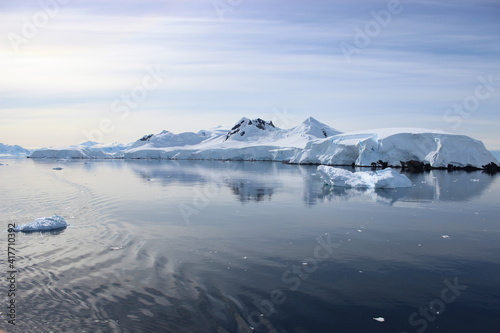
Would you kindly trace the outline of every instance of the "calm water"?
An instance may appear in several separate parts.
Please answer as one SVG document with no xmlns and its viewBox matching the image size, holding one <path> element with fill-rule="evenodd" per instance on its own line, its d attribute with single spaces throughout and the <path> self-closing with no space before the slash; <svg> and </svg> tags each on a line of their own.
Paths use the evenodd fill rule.
<svg viewBox="0 0 500 333">
<path fill-rule="evenodd" d="M 270 163 L 195 161 L 40 161 L 27 160 L 1 160 L 0 172 L 1 274 L 7 277 L 7 223 L 21 224 L 54 213 L 64 216 L 71 225 L 63 232 L 22 234 L 16 235 L 17 265 L 16 326 L 9 325 L 2 318 L 0 326 L 12 332 L 382 332 L 498 332 L 500 325 L 500 177 L 477 173 L 439 171 L 411 176 L 414 188 L 394 190 L 360 190 L 325 187 L 314 175 L 315 167 Z M 2 276 L 0 312 L 5 319 L 8 281 Z M 372 318 L 384 317 L 383 323 Z"/>
</svg>

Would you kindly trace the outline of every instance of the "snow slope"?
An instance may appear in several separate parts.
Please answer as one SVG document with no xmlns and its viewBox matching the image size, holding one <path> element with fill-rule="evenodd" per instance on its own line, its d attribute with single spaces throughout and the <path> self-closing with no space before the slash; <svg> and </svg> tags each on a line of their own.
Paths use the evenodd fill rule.
<svg viewBox="0 0 500 333">
<path fill-rule="evenodd" d="M 0 144 L 0 158 L 14 158 L 25 157 L 31 154 L 31 151 L 20 146 L 16 145 L 8 145 L 1 143 Z"/>
<path fill-rule="evenodd" d="M 289 137 L 298 136 L 307 138 L 309 140 L 313 140 L 319 138 L 324 138 L 343 133 L 327 125 L 320 122 L 313 117 L 309 117 L 303 122 L 299 125 L 287 131 L 286 136 Z"/>
<path fill-rule="evenodd" d="M 235 124 L 227 134 L 224 141 L 231 140 L 242 141 L 240 142 L 260 141 L 264 140 L 267 141 L 275 141 L 281 137 L 283 131 L 280 129 L 275 127 L 272 121 L 267 122 L 259 118 L 251 120 L 247 118 L 243 118 Z"/>
</svg>

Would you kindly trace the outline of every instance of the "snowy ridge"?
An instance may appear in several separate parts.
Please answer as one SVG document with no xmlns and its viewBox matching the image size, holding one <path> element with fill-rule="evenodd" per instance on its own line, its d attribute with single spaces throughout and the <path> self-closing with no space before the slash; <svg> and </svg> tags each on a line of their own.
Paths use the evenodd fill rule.
<svg viewBox="0 0 500 333">
<path fill-rule="evenodd" d="M 0 144 L 0 158 L 14 158 L 25 157 L 31 154 L 31 151 L 20 146 L 16 145 L 8 145 L 1 143 Z"/>
<path fill-rule="evenodd" d="M 287 131 L 286 136 L 290 137 L 296 135 L 304 137 L 310 140 L 313 140 L 319 138 L 325 138 L 343 133 L 327 125 L 320 122 L 312 117 L 308 117 L 304 122 L 297 126 Z"/>
<path fill-rule="evenodd" d="M 206 130 L 202 130 L 196 133 L 192 132 L 187 132 L 176 134 L 169 131 L 163 131 L 158 134 L 152 134 L 146 135 L 131 145 L 130 150 L 146 149 L 178 147 L 186 147 L 198 145 L 203 142 L 207 143 L 215 139 L 222 139 L 226 134 L 228 130 L 217 128 L 216 129 Z"/>
<path fill-rule="evenodd" d="M 415 161 L 426 163 L 433 167 L 446 167 L 450 165 L 460 167 L 472 166 L 481 167 L 491 162 L 499 163 L 495 157 L 487 150 L 482 142 L 463 135 L 456 135 L 435 130 L 412 128 L 391 128 L 343 133 L 311 117 L 292 129 L 280 129 L 272 123 L 259 118 L 255 119 L 241 118 L 231 129 L 217 128 L 195 132 L 187 132 L 176 134 L 168 131 L 146 135 L 130 145 L 103 145 L 93 142 L 65 148 L 36 150 L 30 157 L 35 158 L 102 158 L 151 159 L 252 160 L 277 161 L 301 164 L 318 164 L 370 166 L 381 160 L 391 166 L 399 166 L 400 162 Z"/>
<path fill-rule="evenodd" d="M 263 138 L 267 136 L 273 136 L 280 133 L 280 129 L 276 128 L 272 122 L 273 121 L 267 122 L 259 118 L 252 120 L 247 118 L 243 118 L 235 124 L 227 134 L 224 141 L 230 140 L 247 141 L 258 140 Z"/>
<path fill-rule="evenodd" d="M 309 118 L 298 126 L 287 130 L 276 127 L 272 122 L 267 122 L 259 118 L 255 119 L 241 118 L 229 131 L 219 128 L 196 133 L 190 132 L 176 134 L 166 131 L 153 135 L 146 135 L 135 143 L 124 154 L 125 158 L 201 159 L 236 160 L 288 161 L 292 157 L 309 142 L 333 133 L 341 133 L 326 125 L 321 123 L 313 118 Z"/>
</svg>

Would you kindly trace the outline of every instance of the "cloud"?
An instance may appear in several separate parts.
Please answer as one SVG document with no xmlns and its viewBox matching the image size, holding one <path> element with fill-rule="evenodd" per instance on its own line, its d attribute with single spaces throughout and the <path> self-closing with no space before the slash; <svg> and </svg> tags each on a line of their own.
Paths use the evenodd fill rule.
<svg viewBox="0 0 500 333">
<path fill-rule="evenodd" d="M 175 115 L 185 115 L 191 131 L 213 126 L 228 118 L 268 114 L 273 108 L 286 106 L 295 113 L 297 122 L 311 115 L 342 130 L 354 130 L 376 126 L 411 126 L 428 118 L 427 128 L 448 127 L 442 116 L 450 106 L 474 92 L 478 76 L 494 75 L 497 92 L 481 105 L 477 113 L 464 121 L 459 131 L 491 134 L 495 129 L 486 123 L 472 122 L 480 115 L 498 122 L 500 45 L 497 35 L 500 25 L 496 18 L 497 8 L 491 1 L 464 2 L 402 2 L 403 10 L 364 47 L 347 62 L 339 46 L 342 41 L 353 44 L 356 28 L 363 29 L 373 18 L 372 13 L 387 9 L 387 1 L 341 1 L 333 3 L 314 1 L 243 1 L 221 20 L 210 1 L 158 1 L 138 2 L 129 0 L 116 5 L 94 1 L 69 3 L 16 53 L 6 38 L 0 41 L 2 63 L 0 69 L 2 73 L 0 95 L 5 109 L 0 114 L 13 119 L 19 110 L 30 110 L 42 117 L 67 121 L 49 112 L 55 109 L 80 116 L 82 124 L 94 123 L 110 115 L 110 104 L 142 81 L 148 66 L 159 66 L 164 71 L 166 79 L 134 112 L 137 116 L 165 119 L 164 130 L 190 130 L 181 121 L 166 122 Z M 31 18 L 39 8 L 36 3 L 21 9 L 11 2 L 0 15 L 6 31 L 20 33 L 23 17 Z M 123 130 L 109 136 L 109 141 L 130 141 L 140 133 L 150 133 L 147 120 L 141 121 L 137 132 L 127 137 Z M 19 116 L 18 129 L 23 131 L 23 117 Z M 45 135 L 44 129 L 29 130 Z M 3 133 L 0 140 L 9 141 Z M 213 113 L 218 117 L 206 116 Z"/>
</svg>

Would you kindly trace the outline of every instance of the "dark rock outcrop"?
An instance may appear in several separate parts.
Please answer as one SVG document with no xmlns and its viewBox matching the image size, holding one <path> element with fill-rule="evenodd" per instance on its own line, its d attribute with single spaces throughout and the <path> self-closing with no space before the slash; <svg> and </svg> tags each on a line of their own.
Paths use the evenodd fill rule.
<svg viewBox="0 0 500 333">
<path fill-rule="evenodd" d="M 419 161 L 414 160 L 410 160 L 405 163 L 406 166 L 408 171 L 414 173 L 419 172 L 423 172 L 424 170 L 424 163 Z"/>
<path fill-rule="evenodd" d="M 143 141 L 150 141 L 151 137 L 153 137 L 153 134 L 150 134 L 148 135 L 143 136 L 141 139 L 138 140 Z"/>
<path fill-rule="evenodd" d="M 492 175 L 497 173 L 500 172 L 500 166 L 493 162 L 490 163 L 482 166 L 484 172 Z"/>
</svg>

